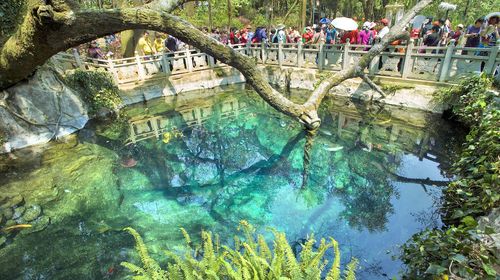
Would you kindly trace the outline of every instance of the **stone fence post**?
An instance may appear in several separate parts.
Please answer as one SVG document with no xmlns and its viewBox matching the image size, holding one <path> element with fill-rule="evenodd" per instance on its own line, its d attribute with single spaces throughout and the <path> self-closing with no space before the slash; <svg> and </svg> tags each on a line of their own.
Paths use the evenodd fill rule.
<svg viewBox="0 0 500 280">
<path fill-rule="evenodd" d="M 413 64 L 412 66 L 413 62 L 412 58 L 411 58 L 414 46 L 414 39 L 410 39 L 408 42 L 404 58 L 403 66 L 402 71 L 402 78 L 404 79 L 408 78 L 408 77 L 412 70 Z"/>
<path fill-rule="evenodd" d="M 344 50 L 342 58 L 342 70 L 344 70 L 348 68 L 349 64 L 349 60 L 350 60 L 349 56 L 350 44 L 350 40 L 351 39 L 347 38 L 346 42 L 344 45 Z"/>
<path fill-rule="evenodd" d="M 74 58 L 75 58 L 75 61 L 77 65 L 81 70 L 85 70 L 85 66 L 83 64 L 81 60 L 81 58 L 79 54 L 77 49 L 75 48 L 72 49 L 72 50 Z"/>
<path fill-rule="evenodd" d="M 164 72 L 166 76 L 170 75 L 170 66 L 169 61 L 167 57 L 167 54 L 164 50 L 162 53 L 162 66 L 164 70 Z"/>
<path fill-rule="evenodd" d="M 265 64 L 267 59 L 266 46 L 266 42 L 262 41 L 261 44 L 261 53 L 262 63 Z"/>
<path fill-rule="evenodd" d="M 188 46 L 185 51 L 186 66 L 189 73 L 193 71 L 193 62 L 190 50 Z"/>
<path fill-rule="evenodd" d="M 302 40 L 298 40 L 300 41 L 297 44 L 297 67 L 301 68 L 303 65 L 304 56 L 303 51 L 303 44 Z"/>
<path fill-rule="evenodd" d="M 449 44 L 447 48 L 444 60 L 443 60 L 441 69 L 439 77 L 439 82 L 444 82 L 447 80 L 451 66 L 451 62 L 455 47 L 455 41 L 456 40 L 452 39 Z"/>
<path fill-rule="evenodd" d="M 490 51 L 489 58 L 484 68 L 484 72 L 487 74 L 493 75 L 495 70 L 497 55 L 498 57 L 500 46 L 500 39 L 498 39 L 496 43 L 496 46 L 493 46 Z"/>
<path fill-rule="evenodd" d="M 135 51 L 135 56 L 137 67 L 138 75 L 138 79 L 142 81 L 143 80 L 145 80 L 145 72 L 138 53 L 139 52 Z"/>
<path fill-rule="evenodd" d="M 322 41 L 319 45 L 318 60 L 318 68 L 321 72 L 324 69 L 326 56 L 325 54 L 324 47 L 325 44 Z"/>
<path fill-rule="evenodd" d="M 117 71 L 114 65 L 114 63 L 110 56 L 109 58 L 108 56 L 107 64 L 108 63 L 109 72 L 110 72 L 117 86 L 119 83 L 119 79 Z"/>
<path fill-rule="evenodd" d="M 283 44 L 284 43 L 280 42 L 278 44 L 278 60 L 279 68 L 281 69 L 283 65 L 284 57 L 283 48 Z"/>
</svg>

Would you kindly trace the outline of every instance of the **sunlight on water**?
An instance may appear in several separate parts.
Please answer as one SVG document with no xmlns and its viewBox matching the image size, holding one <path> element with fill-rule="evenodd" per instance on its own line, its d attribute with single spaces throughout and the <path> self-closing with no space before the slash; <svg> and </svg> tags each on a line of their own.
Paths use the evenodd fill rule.
<svg viewBox="0 0 500 280">
<path fill-rule="evenodd" d="M 353 256 L 360 259 L 359 279 L 387 279 L 398 275 L 403 265 L 397 260 L 398 246 L 419 230 L 440 225 L 439 206 L 440 190 L 449 178 L 445 175 L 459 134 L 437 117 L 420 112 L 377 106 L 368 107 L 347 101 L 327 101 L 321 112 L 323 123 L 314 143 L 310 175 L 305 189 L 301 189 L 305 135 L 298 123 L 276 112 L 249 91 L 230 89 L 220 93 L 214 91 L 178 96 L 127 108 L 125 117 L 120 121 L 104 124 L 91 124 L 84 130 L 60 143 L 19 151 L 0 160 L 1 180 L 0 200 L 2 213 L 0 228 L 27 222 L 35 226 L 21 231 L 2 232 L 0 236 L 0 279 L 118 279 L 128 274 L 118 264 L 125 260 L 137 262 L 131 237 L 120 230 L 129 225 L 139 231 L 157 260 L 163 248 L 182 250 L 184 243 L 179 227 L 183 227 L 195 238 L 202 229 L 219 232 L 222 242 L 230 244 L 239 220 L 245 219 L 265 232 L 265 227 L 274 227 L 285 232 L 295 250 L 300 250 L 300 243 L 312 232 L 318 237 L 333 236 L 339 241 L 345 263 Z"/>
</svg>

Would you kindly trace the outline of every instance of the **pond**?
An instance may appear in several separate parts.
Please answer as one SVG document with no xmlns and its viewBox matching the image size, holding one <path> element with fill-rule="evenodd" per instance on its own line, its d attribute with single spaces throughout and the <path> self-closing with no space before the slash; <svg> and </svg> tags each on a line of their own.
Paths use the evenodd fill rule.
<svg viewBox="0 0 500 280">
<path fill-rule="evenodd" d="M 21 150 L 0 158 L 0 202 L 1 208 L 0 229 L 17 224 L 32 224 L 30 228 L 1 231 L 0 236 L 0 279 L 120 279 L 130 274 L 119 265 L 123 261 L 139 263 L 131 236 L 121 230 L 125 227 L 133 227 L 142 235 L 152 255 L 159 260 L 163 249 L 183 250 L 184 242 L 180 227 L 185 228 L 197 243 L 202 229 L 218 233 L 222 244 L 231 244 L 240 220 L 247 220 L 264 233 L 269 226 L 285 232 L 290 243 L 297 249 L 304 238 L 313 232 L 316 238 L 332 236 L 339 242 L 344 265 L 354 256 L 360 260 L 359 279 L 389 279 L 398 276 L 404 265 L 397 259 L 400 245 L 421 229 L 441 225 L 439 210 L 442 189 L 451 178 L 447 173 L 453 154 L 459 145 L 462 133 L 435 115 L 387 106 L 358 104 L 348 100 L 326 100 L 320 113 L 322 125 L 314 140 L 308 179 L 303 188 L 303 160 L 305 135 L 299 123 L 273 110 L 249 90 L 238 87 L 184 94 L 128 107 L 119 121 L 92 123 L 77 134 L 44 146 Z"/>
</svg>

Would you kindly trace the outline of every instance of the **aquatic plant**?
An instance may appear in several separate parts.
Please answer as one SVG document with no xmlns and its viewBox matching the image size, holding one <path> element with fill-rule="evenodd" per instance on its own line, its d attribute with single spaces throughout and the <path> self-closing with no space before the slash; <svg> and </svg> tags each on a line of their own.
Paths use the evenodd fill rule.
<svg viewBox="0 0 500 280">
<path fill-rule="evenodd" d="M 246 221 L 241 221 L 238 229 L 243 231 L 244 241 L 235 235 L 235 244 L 233 249 L 225 245 L 221 246 L 217 234 L 215 243 L 210 232 L 202 231 L 202 245 L 197 248 L 193 248 L 191 239 L 185 230 L 181 229 L 189 249 L 183 258 L 170 251 L 165 252 L 169 260 L 166 270 L 162 270 L 158 264 L 149 256 L 146 248 L 139 234 L 131 228 L 124 229 L 133 235 L 136 242 L 136 248 L 143 264 L 142 268 L 130 263 L 123 262 L 122 265 L 138 275 L 133 279 L 261 279 L 321 279 L 322 273 L 328 262 L 323 258 L 328 249 L 333 248 L 335 255 L 332 267 L 326 276 L 326 280 L 336 280 L 341 279 L 340 262 L 340 250 L 337 242 L 332 238 L 328 241 L 321 239 L 319 247 L 314 251 L 316 241 L 312 235 L 307 240 L 303 246 L 298 259 L 288 242 L 284 233 L 271 229 L 274 236 L 273 252 L 268 246 L 263 235 L 255 235 L 255 228 Z M 346 279 L 355 280 L 355 271 L 358 264 L 358 260 L 354 259 L 348 265 L 344 274 Z"/>
<path fill-rule="evenodd" d="M 500 206 L 499 174 L 500 166 L 498 159 L 500 155 L 500 130 L 498 126 L 500 122 L 500 106 L 497 94 L 488 90 L 493 81 L 483 74 L 467 78 L 458 86 L 439 92 L 437 98 L 440 102 L 449 102 L 452 106 L 452 110 L 457 119 L 470 127 L 470 131 L 466 138 L 459 160 L 453 166 L 453 171 L 459 178 L 451 183 L 445 191 L 444 219 L 449 224 L 448 228 L 428 230 L 415 235 L 403 247 L 403 260 L 408 266 L 408 275 L 412 278 L 420 278 L 431 275 L 446 275 L 450 274 L 468 279 L 495 279 L 497 274 L 494 268 L 498 261 L 493 249 L 485 245 L 482 239 L 484 235 L 494 233 L 493 229 L 487 227 L 484 232 L 478 229 L 477 217 L 486 214 L 495 208 Z"/>
<path fill-rule="evenodd" d="M 84 100 L 89 106 L 89 110 L 91 114 L 95 114 L 102 108 L 106 108 L 113 111 L 117 110 L 121 103 L 121 100 L 119 96 L 119 90 L 109 73 L 105 71 L 95 70 L 91 70 L 87 71 L 78 69 L 72 73 L 67 75 L 66 78 L 70 86 L 79 92 L 82 96 Z"/>
</svg>

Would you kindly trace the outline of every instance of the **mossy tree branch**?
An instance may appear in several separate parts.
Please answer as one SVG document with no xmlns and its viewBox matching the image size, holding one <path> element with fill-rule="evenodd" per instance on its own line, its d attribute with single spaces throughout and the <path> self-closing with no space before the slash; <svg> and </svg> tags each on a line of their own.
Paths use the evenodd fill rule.
<svg viewBox="0 0 500 280">
<path fill-rule="evenodd" d="M 9 87 L 30 75 L 36 68 L 56 53 L 106 35 L 130 29 L 145 29 L 166 32 L 193 46 L 223 62 L 239 70 L 245 77 L 247 81 L 266 102 L 279 111 L 285 114 L 298 119 L 310 130 L 319 127 L 320 121 L 317 110 L 323 99 L 330 89 L 346 80 L 360 75 L 374 57 L 380 54 L 390 42 L 401 36 L 403 28 L 412 18 L 432 0 L 423 0 L 408 12 L 398 24 L 394 26 L 381 42 L 372 47 L 368 53 L 362 57 L 359 63 L 333 75 L 320 84 L 304 104 L 298 104 L 291 101 L 271 87 L 261 72 L 257 68 L 254 60 L 218 42 L 199 30 L 192 24 L 168 13 L 186 0 L 158 0 L 142 7 L 105 10 L 92 10 L 80 9 L 74 2 L 69 0 L 51 1 L 49 5 L 32 0 L 28 4 L 28 12 L 16 33 L 7 40 L 0 50 L 0 88 Z M 162 9 L 150 8 L 159 3 Z"/>
</svg>

